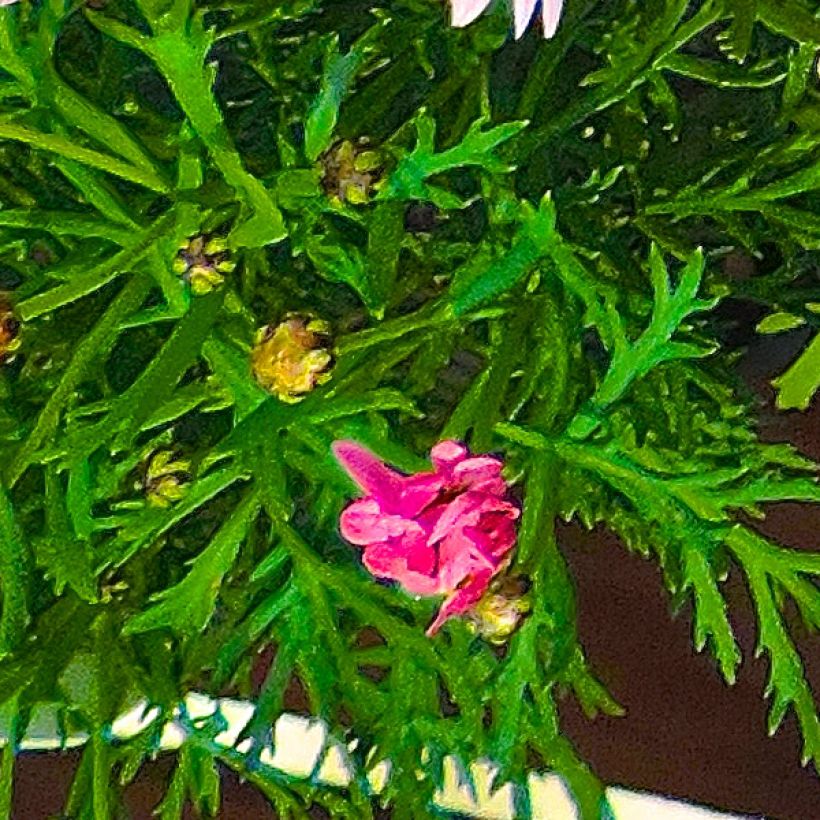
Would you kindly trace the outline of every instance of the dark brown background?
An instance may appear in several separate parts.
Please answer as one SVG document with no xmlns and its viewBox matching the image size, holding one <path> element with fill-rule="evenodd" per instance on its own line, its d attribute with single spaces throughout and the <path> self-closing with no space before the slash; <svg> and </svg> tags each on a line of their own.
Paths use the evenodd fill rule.
<svg viewBox="0 0 820 820">
<path fill-rule="evenodd" d="M 820 819 L 820 777 L 811 769 L 800 768 L 801 740 L 791 714 L 773 739 L 766 734 L 766 703 L 763 698 L 768 662 L 753 659 L 755 619 L 741 579 L 734 573 L 726 585 L 732 619 L 745 657 L 735 688 L 725 686 L 708 654 L 696 655 L 691 646 L 691 620 L 687 609 L 673 620 L 656 566 L 628 553 L 614 538 L 603 532 L 588 533 L 572 525 L 560 529 L 560 540 L 578 584 L 581 638 L 596 671 L 626 708 L 627 717 L 586 720 L 572 701 L 563 704 L 563 725 L 583 755 L 606 782 L 662 793 L 734 811 L 787 820 Z M 761 399 L 761 432 L 772 441 L 792 440 L 802 452 L 820 462 L 820 402 L 816 397 L 808 413 L 774 411 L 768 380 L 785 366 L 806 338 L 798 333 L 774 338 L 749 338 L 750 347 L 739 368 Z M 40 820 L 59 815 L 79 755 L 64 754 L 23 754 L 17 765 L 14 820 Z M 785 503 L 772 508 L 764 526 L 767 534 L 792 547 L 817 550 L 820 542 L 820 509 Z M 145 767 L 127 794 L 129 811 L 135 820 L 147 819 L 164 792 L 173 764 L 167 757 Z M 221 817 L 227 820 L 274 818 L 272 810 L 256 792 L 227 773 Z M 815 694 L 820 691 L 820 640 L 804 633 L 796 621 L 794 627 Z"/>
</svg>

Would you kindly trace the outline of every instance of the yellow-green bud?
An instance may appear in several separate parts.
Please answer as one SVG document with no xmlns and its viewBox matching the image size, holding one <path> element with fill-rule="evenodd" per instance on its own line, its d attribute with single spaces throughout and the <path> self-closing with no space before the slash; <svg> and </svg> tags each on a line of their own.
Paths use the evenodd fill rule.
<svg viewBox="0 0 820 820">
<path fill-rule="evenodd" d="M 367 203 L 377 189 L 381 173 L 382 159 L 376 151 L 359 148 L 349 141 L 345 140 L 331 147 L 321 158 L 323 170 L 322 184 L 326 193 L 333 201 L 357 205 Z"/>
<path fill-rule="evenodd" d="M 299 314 L 288 314 L 282 322 L 275 326 L 268 325 L 258 331 L 251 357 L 252 370 L 255 378 L 262 387 L 284 402 L 293 403 L 299 401 L 317 386 L 329 380 L 332 357 L 329 351 L 329 327 L 326 322 Z"/>
<path fill-rule="evenodd" d="M 189 283 L 192 291 L 195 295 L 201 295 L 209 292 L 220 286 L 224 280 L 223 274 L 232 272 L 236 265 L 228 259 L 227 244 L 222 237 L 208 237 L 200 235 L 192 238 L 181 246 L 173 265 L 174 271 Z"/>
<path fill-rule="evenodd" d="M 143 486 L 148 502 L 154 506 L 167 507 L 181 499 L 187 490 L 187 486 L 189 479 L 190 462 L 186 460 L 177 460 L 174 452 L 170 450 L 160 450 L 150 457 L 145 470 Z"/>
<path fill-rule="evenodd" d="M 527 594 L 529 585 L 521 576 L 506 576 L 495 581 L 481 599 L 466 615 L 468 627 L 474 632 L 489 642 L 498 645 L 504 644 L 518 628 L 531 609 L 531 605 Z"/>
<path fill-rule="evenodd" d="M 21 324 L 15 316 L 11 306 L 1 294 L 0 297 L 0 365 L 12 360 L 14 352 L 21 346 L 20 332 Z"/>
</svg>

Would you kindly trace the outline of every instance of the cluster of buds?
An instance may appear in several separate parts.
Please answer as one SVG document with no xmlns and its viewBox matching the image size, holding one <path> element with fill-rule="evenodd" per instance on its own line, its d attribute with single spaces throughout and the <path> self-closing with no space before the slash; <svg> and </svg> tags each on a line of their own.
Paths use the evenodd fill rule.
<svg viewBox="0 0 820 820">
<path fill-rule="evenodd" d="M 381 160 L 377 152 L 365 149 L 346 140 L 333 145 L 320 159 L 323 168 L 322 185 L 329 198 L 335 202 L 356 205 L 367 203 L 379 185 Z"/>
<path fill-rule="evenodd" d="M 160 450 L 149 457 L 142 481 L 138 486 L 145 494 L 150 505 L 166 508 L 181 499 L 186 491 L 190 476 L 189 471 L 191 463 L 186 460 L 177 460 L 175 452 L 169 450 Z"/>
<path fill-rule="evenodd" d="M 232 272 L 235 268 L 235 263 L 228 258 L 226 241 L 220 237 L 208 237 L 200 235 L 192 238 L 181 245 L 173 266 L 176 273 L 189 283 L 192 292 L 196 295 L 205 294 L 220 286 L 224 280 L 223 274 Z"/>
<path fill-rule="evenodd" d="M 0 365 L 8 362 L 12 360 L 15 352 L 20 346 L 21 342 L 20 335 L 20 322 L 15 316 L 11 306 L 0 294 Z"/>
<path fill-rule="evenodd" d="M 473 632 L 494 645 L 502 645 L 513 635 L 531 609 L 531 603 L 528 596 L 529 584 L 522 576 L 507 575 L 499 577 L 490 587 L 486 593 L 466 615 L 467 626 Z"/>
<path fill-rule="evenodd" d="M 268 325 L 258 330 L 251 356 L 251 364 L 254 377 L 263 388 L 284 402 L 296 403 L 312 390 L 329 379 L 332 356 L 329 350 L 329 327 L 326 322 L 302 314 L 288 314 L 277 326 Z"/>
</svg>

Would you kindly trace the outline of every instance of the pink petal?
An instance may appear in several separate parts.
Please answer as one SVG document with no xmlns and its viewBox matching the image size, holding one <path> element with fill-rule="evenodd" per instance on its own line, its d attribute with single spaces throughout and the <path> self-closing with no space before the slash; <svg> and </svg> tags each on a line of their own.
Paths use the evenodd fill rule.
<svg viewBox="0 0 820 820">
<path fill-rule="evenodd" d="M 354 441 L 337 441 L 332 444 L 332 450 L 337 460 L 350 477 L 366 495 L 374 496 L 387 511 L 393 511 L 401 498 L 403 476 L 388 466 L 366 448 Z"/>
<path fill-rule="evenodd" d="M 443 500 L 439 500 L 428 505 L 418 514 L 413 518 L 428 532 L 428 536 L 432 533 L 441 517 L 446 511 L 451 501 Z"/>
<path fill-rule="evenodd" d="M 485 9 L 490 4 L 491 0 L 451 0 L 451 25 L 455 27 L 463 27 L 474 21 Z"/>
<path fill-rule="evenodd" d="M 475 549 L 496 565 L 500 565 L 503 559 L 515 545 L 516 539 L 516 533 L 513 521 L 509 518 L 504 518 L 497 524 L 493 525 L 482 520 L 480 527 L 468 526 L 464 528 L 464 535 L 475 544 Z"/>
<path fill-rule="evenodd" d="M 543 36 L 547 39 L 552 38 L 557 30 L 561 16 L 564 0 L 542 0 L 542 10 Z"/>
<path fill-rule="evenodd" d="M 530 23 L 534 13 L 537 0 L 514 0 L 514 23 L 515 39 L 520 39 L 523 35 Z"/>
<path fill-rule="evenodd" d="M 466 583 L 447 598 L 439 610 L 435 619 L 426 631 L 428 637 L 434 636 L 439 630 L 445 621 L 454 616 L 462 614 L 467 611 L 479 601 L 489 586 L 493 573 L 486 570 L 475 575 Z"/>
<path fill-rule="evenodd" d="M 462 531 L 449 536 L 440 544 L 438 549 L 439 567 L 438 576 L 440 587 L 447 592 L 452 591 L 460 587 L 466 579 L 478 573 L 489 572 L 494 575 L 499 565 L 494 558 L 483 550 L 481 544 Z"/>
<path fill-rule="evenodd" d="M 412 550 L 407 550 L 407 544 L 386 543 L 372 545 L 366 548 L 362 557 L 363 564 L 376 577 L 397 581 L 407 591 L 415 595 L 431 596 L 440 593 L 439 581 L 432 573 L 435 567 L 436 558 L 435 551 L 421 543 L 416 544 Z"/>
<path fill-rule="evenodd" d="M 439 579 L 442 589 L 454 590 L 470 575 L 488 570 L 495 574 L 500 570 L 507 555 L 515 546 L 516 536 L 514 521 L 519 511 L 511 505 L 505 504 L 506 509 L 495 510 L 488 514 L 484 509 L 484 504 L 490 503 L 496 506 L 500 503 L 495 499 L 485 497 L 485 501 L 476 507 L 455 526 L 443 531 L 442 538 L 438 543 Z M 428 543 L 435 544 L 431 537 Z"/>
<path fill-rule="evenodd" d="M 436 472 L 441 472 L 447 474 L 458 464 L 468 457 L 468 449 L 460 442 L 453 440 L 445 440 L 436 444 L 431 450 L 430 454 L 432 463 Z"/>
<path fill-rule="evenodd" d="M 416 517 L 437 498 L 444 487 L 444 479 L 440 476 L 433 473 L 422 473 L 402 478 L 402 488 L 399 500 L 394 506 L 395 512 L 406 517 Z"/>
<path fill-rule="evenodd" d="M 499 496 L 505 495 L 507 488 L 506 484 L 501 476 L 502 464 L 499 460 L 490 456 L 481 456 L 464 459 L 453 469 L 453 478 L 459 485 L 472 490 L 479 490 Z"/>
<path fill-rule="evenodd" d="M 475 516 L 471 515 L 481 507 L 485 497 L 479 494 L 467 492 L 461 494 L 447 504 L 437 521 L 428 539 L 428 543 L 432 545 L 443 538 L 455 528 L 476 520 Z"/>
<path fill-rule="evenodd" d="M 352 544 L 363 546 L 405 536 L 410 533 L 422 540 L 426 540 L 426 531 L 413 520 L 385 513 L 374 498 L 365 498 L 352 502 L 342 513 L 340 519 L 340 530 L 343 537 Z"/>
<path fill-rule="evenodd" d="M 491 495 L 479 492 L 468 491 L 461 494 L 449 503 L 435 524 L 427 542 L 433 544 L 455 529 L 471 526 L 489 533 L 499 522 L 498 515 L 505 519 L 516 520 L 520 514 L 518 508 L 508 502 Z"/>
</svg>

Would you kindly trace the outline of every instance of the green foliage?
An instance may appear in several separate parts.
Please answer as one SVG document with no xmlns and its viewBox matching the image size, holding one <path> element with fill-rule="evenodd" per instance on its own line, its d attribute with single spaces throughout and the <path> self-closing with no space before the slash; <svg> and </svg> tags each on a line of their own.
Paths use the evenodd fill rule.
<svg viewBox="0 0 820 820">
<path fill-rule="evenodd" d="M 5 490 L 0 485 L 0 537 L 3 547 L 0 557 L 0 577 L 2 577 L 3 608 L 0 617 L 0 657 L 7 655 L 23 640 L 29 620 L 29 607 L 28 603 L 30 579 L 30 558 L 28 549 L 23 540 L 23 536 L 16 522 L 13 508 Z"/>
<path fill-rule="evenodd" d="M 211 617 L 222 580 L 231 567 L 252 520 L 259 510 L 255 498 L 252 494 L 232 514 L 213 537 L 210 544 L 195 560 L 190 571 L 178 585 L 163 590 L 158 597 L 162 602 L 142 612 L 128 621 L 123 629 L 126 634 L 166 627 L 181 634 L 193 633 L 204 630 Z"/>
<path fill-rule="evenodd" d="M 777 406 L 782 409 L 796 408 L 806 410 L 814 393 L 820 388 L 820 337 L 815 335 L 791 366 L 773 382 L 778 392 L 777 399 Z M 758 332 L 766 334 L 777 333 L 794 329 L 805 324 L 807 318 L 787 312 L 776 312 L 765 317 L 758 325 Z M 820 312 L 820 303 L 807 303 L 804 310 L 810 318 Z"/>
<path fill-rule="evenodd" d="M 304 817 L 313 802 L 339 817 L 370 818 L 379 800 L 409 818 L 430 816 L 445 757 L 492 759 L 517 787 L 517 816 L 531 814 L 524 786 L 534 756 L 564 777 L 584 819 L 610 816 L 604 787 L 559 730 L 558 702 L 574 696 L 589 716 L 623 712 L 585 655 L 577 627 L 574 583 L 554 533 L 558 518 L 611 528 L 629 548 L 659 563 L 675 608 L 689 604 L 696 649 L 710 648 L 727 683 L 744 673 L 722 584 L 731 566 L 744 576 L 758 619 L 758 647 L 770 660 L 771 731 L 792 710 L 802 731 L 804 758 L 820 768 L 820 723 L 787 615 L 793 603 L 809 630 L 820 628 L 820 556 L 766 539 L 756 525 L 773 503 L 820 503 L 816 467 L 787 445 L 761 442 L 715 307 L 724 296 L 755 300 L 767 315 L 759 331 L 815 334 L 777 382 L 779 407 L 805 409 L 818 386 L 818 120 L 815 60 L 820 22 L 804 0 L 657 0 L 605 3 L 570 0 L 556 39 L 511 41 L 503 3 L 464 30 L 450 30 L 443 2 L 398 0 L 374 9 L 358 0 L 216 3 L 187 0 L 112 0 L 101 8 L 52 0 L 0 8 L 0 308 L 20 320 L 0 327 L 0 686 L 13 741 L 0 760 L 0 812 L 10 805 L 14 754 L 37 704 L 56 704 L 65 731 L 82 729 L 89 737 L 66 810 L 68 816 L 116 817 L 122 788 L 159 745 L 157 726 L 175 714 L 186 734 L 159 816 L 180 817 L 188 800 L 206 817 L 219 814 L 219 763 L 258 787 L 282 816 Z M 408 473 L 428 468 L 423 453 L 446 436 L 465 439 L 476 452 L 501 451 L 523 506 L 513 570 L 531 581 L 532 610 L 501 652 L 454 619 L 432 641 L 423 634 L 436 605 L 373 581 L 336 526 L 353 489 L 330 454 L 334 439 L 354 438 Z M 332 376 L 294 404 L 279 402 L 255 380 L 251 362 L 259 331 L 295 311 L 331 323 Z M 295 686 L 335 740 L 347 744 L 357 773 L 345 788 L 285 775 L 260 762 Z M 232 748 L 216 742 L 225 722 L 174 712 L 191 689 L 256 698 L 254 715 Z M 223 240 L 234 269 L 206 295 L 192 291 L 185 249 L 202 236 Z M 110 744 L 112 720 L 138 699 L 158 708 L 159 718 L 128 742 Z M 377 760 L 391 760 L 393 773 L 378 797 L 365 776 Z M 184 476 L 151 474 L 158 453 L 185 465 Z M 250 684 L 260 648 L 273 655 L 258 691 Z M 757 276 L 732 277 L 726 256 L 753 261 Z M 4 333 L 19 334 L 21 345 L 6 356 Z M 155 481 L 176 481 L 164 496 Z"/>
</svg>

